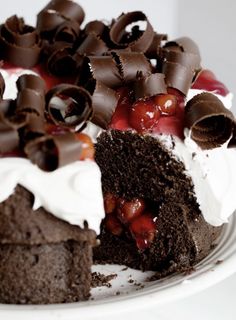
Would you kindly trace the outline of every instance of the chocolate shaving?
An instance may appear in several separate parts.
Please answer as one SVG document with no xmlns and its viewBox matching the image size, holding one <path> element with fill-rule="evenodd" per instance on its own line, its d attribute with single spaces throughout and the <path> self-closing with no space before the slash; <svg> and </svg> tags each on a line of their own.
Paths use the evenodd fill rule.
<svg viewBox="0 0 236 320">
<path fill-rule="evenodd" d="M 35 91 L 39 93 L 43 96 L 45 95 L 46 90 L 46 86 L 45 82 L 41 77 L 31 74 L 25 74 L 21 76 L 20 76 L 17 81 L 16 83 L 18 91 L 21 91 L 25 89 L 30 89 Z"/>
<path fill-rule="evenodd" d="M 185 95 L 187 95 L 189 89 L 190 89 L 191 85 L 194 75 L 194 73 L 192 69 L 184 66 L 177 63 L 171 62 L 164 62 L 163 66 L 162 71 L 165 76 L 167 87 L 175 88 L 181 92 Z"/>
<path fill-rule="evenodd" d="M 44 99 L 41 94 L 34 90 L 26 88 L 20 91 L 19 92 L 17 97 L 16 108 L 16 112 L 19 113 L 34 113 L 38 116 L 43 116 L 44 113 L 45 103 Z"/>
<path fill-rule="evenodd" d="M 106 45 L 104 41 L 95 34 L 91 33 L 92 34 L 88 34 L 87 36 L 77 49 L 77 53 L 81 55 L 92 56 L 92 55 L 96 55 L 98 56 L 103 54 L 107 52 L 108 51 L 108 47 Z"/>
<path fill-rule="evenodd" d="M 157 59 L 159 56 L 161 48 L 161 45 L 162 41 L 167 40 L 168 36 L 165 34 L 161 34 L 155 33 L 151 44 L 150 46 L 145 53 L 146 56 L 150 59 Z"/>
<path fill-rule="evenodd" d="M 154 32 L 152 27 L 145 14 L 140 11 L 133 11 L 135 12 L 130 12 L 126 14 L 122 14 L 114 23 L 111 28 L 110 33 L 110 38 L 113 43 L 119 48 L 124 48 L 129 47 L 132 51 L 139 52 L 145 52 L 150 46 L 153 40 Z M 146 29 L 142 32 L 137 28 L 133 28 L 133 34 L 127 34 L 126 27 L 131 24 L 140 21 L 146 21 Z"/>
<path fill-rule="evenodd" d="M 44 117 L 40 117 L 34 114 L 31 114 L 27 115 L 27 123 L 25 127 L 24 128 L 24 140 L 27 141 L 32 140 L 40 136 L 45 135 L 46 132 L 45 127 L 45 119 Z"/>
<path fill-rule="evenodd" d="M 188 68 L 190 68 L 194 71 L 196 71 L 200 69 L 201 68 L 200 64 L 200 60 L 198 56 L 195 54 L 187 52 L 175 51 L 167 50 L 163 50 L 163 56 L 164 60 L 168 62 L 177 63 L 184 66 Z"/>
<path fill-rule="evenodd" d="M 76 140 L 75 134 L 71 133 L 67 133 L 62 135 L 56 136 L 44 136 L 33 140 L 26 144 L 24 150 L 30 160 L 43 170 L 48 171 L 53 171 L 60 167 L 71 163 L 78 160 L 82 151 L 82 146 L 80 141 Z"/>
<path fill-rule="evenodd" d="M 101 38 L 103 38 L 104 34 L 107 34 L 108 32 L 108 28 L 102 21 L 94 20 L 95 21 L 90 21 L 90 22 L 86 24 L 84 31 L 86 35 L 93 34 L 100 37 Z"/>
<path fill-rule="evenodd" d="M 198 47 L 196 43 L 191 39 L 187 37 L 182 37 L 168 42 L 165 44 L 164 49 L 173 50 L 181 50 L 179 51 L 195 54 L 199 57 L 200 60 L 200 52 Z"/>
<path fill-rule="evenodd" d="M 165 82 L 165 78 L 164 74 L 160 73 L 156 73 L 148 76 L 139 78 L 134 84 L 134 87 L 133 87 L 136 100 L 141 99 L 145 99 L 153 96 L 159 94 L 163 94 L 167 93 L 167 88 Z"/>
<path fill-rule="evenodd" d="M 205 92 L 200 94 L 196 96 L 188 102 L 186 106 L 185 119 L 185 126 L 190 129 L 191 133 L 191 138 L 203 149 L 212 149 L 220 146 L 229 140 L 232 135 L 235 124 L 235 120 L 233 114 L 229 110 L 225 108 L 223 104 L 217 97 L 210 93 Z"/>
<path fill-rule="evenodd" d="M 49 91 L 46 96 L 46 108 L 50 117 L 54 123 L 60 126 L 64 127 L 69 128 L 75 131 L 81 130 L 87 121 L 91 118 L 92 114 L 92 101 L 91 96 L 88 91 L 81 87 L 74 85 L 65 84 L 61 84 L 56 86 Z"/>
<path fill-rule="evenodd" d="M 120 69 L 121 76 L 124 83 L 127 84 L 136 80 L 138 75 L 140 74 L 144 77 L 146 77 L 150 74 L 152 70 L 150 62 L 146 58 L 143 53 L 135 52 L 118 51 L 114 51 L 113 54 L 115 54 L 116 60 Z"/>
<path fill-rule="evenodd" d="M 60 42 L 58 41 L 53 44 L 47 48 L 47 52 L 48 58 L 46 63 L 48 72 L 54 75 L 58 76 L 62 76 L 73 75 L 77 70 L 77 64 L 73 56 L 73 51 L 70 43 L 64 42 Z"/>
<path fill-rule="evenodd" d="M 77 21 L 73 20 L 69 20 L 71 21 L 66 21 L 60 25 L 57 29 L 54 37 L 54 41 L 58 41 L 67 42 L 73 44 L 75 43 L 79 36 L 80 32 L 80 25 Z"/>
<path fill-rule="evenodd" d="M 6 20 L 5 24 L 1 25 L 0 30 L 0 39 L 1 55 L 3 59 L 15 65 L 25 68 L 31 68 L 36 65 L 39 61 L 41 52 L 41 46 L 39 37 L 35 29 L 31 26 L 25 25 L 24 20 L 14 15 Z"/>
<path fill-rule="evenodd" d="M 0 112 L 0 152 L 3 153 L 10 152 L 14 150 L 18 147 L 19 143 L 19 137 L 17 129 L 8 122 L 4 120 L 6 120 L 4 115 Z"/>
<path fill-rule="evenodd" d="M 42 33 L 47 36 L 47 34 L 56 31 L 57 28 L 67 21 L 76 21 L 80 26 L 83 21 L 85 14 L 81 6 L 77 3 L 73 1 L 69 0 L 52 0 L 41 10 L 37 16 L 37 29 Z"/>
<path fill-rule="evenodd" d="M 90 86 L 89 90 L 92 96 L 93 109 L 93 113 L 92 117 L 90 121 L 104 129 L 107 129 L 111 121 L 112 117 L 113 114 L 116 108 L 119 98 L 117 92 L 109 88 L 101 82 L 99 81 L 94 81 Z"/>
<path fill-rule="evenodd" d="M 3 97 L 3 96 L 5 89 L 5 82 L 3 77 L 0 71 L 0 99 L 4 98 Z"/>
<path fill-rule="evenodd" d="M 96 57 L 90 56 L 86 58 L 85 57 L 83 65 L 80 72 L 80 76 L 78 80 L 79 85 L 86 86 L 88 82 L 92 80 L 96 80 L 106 85 L 107 87 L 114 88 L 118 87 L 122 85 L 122 79 L 119 70 L 115 61 L 112 56 L 102 56 Z"/>
</svg>

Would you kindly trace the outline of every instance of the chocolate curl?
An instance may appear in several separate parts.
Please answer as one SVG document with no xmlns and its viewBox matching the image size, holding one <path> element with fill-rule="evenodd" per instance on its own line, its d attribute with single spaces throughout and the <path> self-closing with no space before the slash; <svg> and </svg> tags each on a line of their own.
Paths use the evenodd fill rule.
<svg viewBox="0 0 236 320">
<path fill-rule="evenodd" d="M 200 63 L 199 57 L 195 54 L 186 52 L 176 51 L 163 50 L 163 52 L 162 52 L 164 60 L 168 62 L 177 63 L 184 66 L 188 68 L 190 68 L 194 71 L 196 71 L 200 69 L 201 68 Z"/>
<path fill-rule="evenodd" d="M 110 38 L 113 43 L 119 48 L 123 48 L 128 47 L 133 51 L 138 52 L 145 52 L 150 46 L 153 40 L 154 32 L 152 27 L 145 14 L 139 11 L 131 12 L 123 14 L 115 21 L 110 30 Z M 133 35 L 132 33 L 127 36 L 126 27 L 131 24 L 140 21 L 146 21 L 146 29 L 142 32 L 137 28 L 133 28 Z"/>
<path fill-rule="evenodd" d="M 88 91 L 81 87 L 74 85 L 65 84 L 61 84 L 54 87 L 47 93 L 46 98 L 46 108 L 49 115 L 53 122 L 57 125 L 64 127 L 69 128 L 75 131 L 81 130 L 86 123 L 92 115 L 92 100 L 91 96 Z"/>
<path fill-rule="evenodd" d="M 31 26 L 25 25 L 24 20 L 14 15 L 6 20 L 5 24 L 0 27 L 0 38 L 1 56 L 7 61 L 15 65 L 25 68 L 31 68 L 39 62 L 41 50 L 41 46 L 39 37 L 35 29 Z"/>
<path fill-rule="evenodd" d="M 190 89 L 192 81 L 194 74 L 193 70 L 177 63 L 171 62 L 164 62 L 162 70 L 162 72 L 165 76 L 167 87 L 175 88 L 181 92 L 185 95 L 187 95 L 189 89 Z"/>
<path fill-rule="evenodd" d="M 89 90 L 92 96 L 93 110 L 93 114 L 91 120 L 93 123 L 104 129 L 107 129 L 111 121 L 112 117 L 113 114 L 117 106 L 118 100 L 119 100 L 119 96 L 116 91 L 113 90 L 109 88 L 101 82 L 99 81 L 93 81 L 92 85 L 91 85 Z"/>
<path fill-rule="evenodd" d="M 101 38 L 103 38 L 104 34 L 107 34 L 109 29 L 108 28 L 102 21 L 94 20 L 95 21 L 90 21 L 90 22 L 86 24 L 84 31 L 86 35 L 93 34 Z"/>
<path fill-rule="evenodd" d="M 3 97 L 3 96 L 5 89 L 5 82 L 3 77 L 0 71 L 0 99 L 4 98 Z"/>
<path fill-rule="evenodd" d="M 70 44 L 65 42 L 55 42 L 55 43 L 47 48 L 48 52 L 47 67 L 48 72 L 54 75 L 58 76 L 62 76 L 73 75 L 77 70 L 77 64 L 72 54 L 73 50 Z"/>
<path fill-rule="evenodd" d="M 44 117 L 40 117 L 34 114 L 31 114 L 27 115 L 27 123 L 25 127 L 24 128 L 24 140 L 27 141 L 32 140 L 40 136 L 45 135 L 46 131 L 45 126 L 45 119 Z"/>
<path fill-rule="evenodd" d="M 196 96 L 187 103 L 185 111 L 185 126 L 190 129 L 191 134 L 191 138 L 203 149 L 212 149 L 220 146 L 230 139 L 232 135 L 235 124 L 235 120 L 233 114 L 229 110 L 225 108 L 223 104 L 217 97 L 210 93 L 205 92 L 200 94 Z"/>
<path fill-rule="evenodd" d="M 156 73 L 154 74 L 150 74 L 150 75 L 146 77 L 142 77 L 138 78 L 136 82 L 134 82 L 134 87 L 133 87 L 136 100 L 141 99 L 145 99 L 154 96 L 158 94 L 163 94 L 167 93 L 167 88 L 165 82 L 165 78 L 164 74 L 160 73 Z"/>
<path fill-rule="evenodd" d="M 80 25 L 77 21 L 73 20 L 69 21 L 66 21 L 60 25 L 57 29 L 56 33 L 54 37 L 54 41 L 67 42 L 73 44 L 74 44 L 77 39 L 78 39 L 80 32 Z"/>
<path fill-rule="evenodd" d="M 83 21 L 85 14 L 81 6 L 75 2 L 70 0 L 52 0 L 41 10 L 37 16 L 37 29 L 42 33 L 48 33 L 53 32 L 61 25 L 65 22 L 71 20 L 76 21 L 80 26 Z"/>
<path fill-rule="evenodd" d="M 45 82 L 41 77 L 31 74 L 25 74 L 21 76 L 20 76 L 17 81 L 16 83 L 18 91 L 21 91 L 25 89 L 30 89 L 35 91 L 44 96 L 46 91 L 46 86 Z M 41 111 L 40 113 L 42 113 Z"/>
<path fill-rule="evenodd" d="M 143 53 L 134 52 L 118 51 L 114 51 L 113 54 L 114 54 L 120 70 L 122 78 L 125 84 L 135 81 L 137 79 L 137 75 L 141 73 L 143 77 L 147 77 L 152 71 L 152 69 L 151 65 Z"/>
<path fill-rule="evenodd" d="M 53 171 L 61 167 L 71 163 L 75 161 L 79 160 L 82 150 L 82 145 L 80 141 L 76 140 L 75 134 L 71 133 L 67 133 L 62 135 L 57 136 L 53 136 L 47 135 L 33 140 L 26 144 L 24 150 L 29 159 L 41 169 L 45 171 Z"/>
<path fill-rule="evenodd" d="M 110 88 L 114 88 L 118 87 L 122 85 L 122 79 L 118 68 L 117 65 L 112 56 L 102 56 L 96 57 L 90 56 L 86 58 L 85 57 L 83 65 L 81 69 L 80 74 L 78 81 L 79 85 L 85 86 L 92 80 L 96 80 L 103 83 L 105 85 Z"/>
<path fill-rule="evenodd" d="M 161 44 L 163 40 L 164 41 L 168 39 L 168 38 L 167 34 L 161 34 L 155 33 L 151 44 L 150 46 L 145 53 L 146 56 L 150 59 L 157 59 L 159 56 L 161 48 Z"/>
<path fill-rule="evenodd" d="M 39 116 L 43 117 L 45 105 L 44 97 L 38 92 L 34 90 L 26 88 L 21 91 L 18 92 L 17 100 L 16 105 L 16 112 L 19 113 L 25 113 L 25 114 L 29 113 L 33 113 Z"/>
<path fill-rule="evenodd" d="M 14 150 L 19 146 L 19 137 L 17 129 L 8 122 L 6 120 L 3 114 L 0 111 L 0 153 L 4 153 L 13 151 Z"/>
<path fill-rule="evenodd" d="M 88 56 L 96 55 L 97 56 L 102 55 L 108 51 L 108 48 L 103 40 L 96 35 L 92 33 L 88 35 L 87 36 L 77 49 L 77 53 L 83 56 L 83 55 Z"/>
</svg>

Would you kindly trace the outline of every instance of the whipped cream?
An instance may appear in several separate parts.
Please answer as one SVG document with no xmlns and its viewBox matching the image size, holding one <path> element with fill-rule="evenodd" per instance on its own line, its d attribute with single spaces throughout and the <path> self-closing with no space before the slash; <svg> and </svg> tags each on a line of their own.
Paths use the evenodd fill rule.
<svg viewBox="0 0 236 320">
<path fill-rule="evenodd" d="M 0 202 L 5 201 L 8 197 L 14 193 L 15 188 L 18 184 L 24 187 L 34 195 L 34 202 L 33 209 L 36 210 L 40 207 L 42 207 L 58 218 L 68 222 L 73 225 L 84 227 L 84 222 L 87 221 L 89 228 L 94 230 L 98 235 L 100 232 L 100 225 L 101 221 L 105 216 L 101 183 L 101 175 L 100 170 L 96 163 L 90 160 L 84 161 L 77 161 L 52 172 L 44 172 L 27 159 L 21 158 L 0 158 Z M 17 95 L 16 81 L 23 74 L 38 74 L 30 70 L 24 70 L 17 68 L 12 72 L 0 69 L 4 79 L 6 86 L 3 99 L 15 99 Z M 97 135 L 98 129 L 91 124 L 86 130 L 87 134 L 92 135 L 93 140 Z"/>
<path fill-rule="evenodd" d="M 34 201 L 33 210 L 37 210 L 41 206 L 58 218 L 77 226 L 84 227 L 84 222 L 87 221 L 89 228 L 94 230 L 98 235 L 100 231 L 100 224 L 105 215 L 104 211 L 103 200 L 101 185 L 101 175 L 100 170 L 96 163 L 90 160 L 84 161 L 78 161 L 58 169 L 52 172 L 44 172 L 35 165 L 31 163 L 28 159 L 20 158 L 0 158 L 0 202 L 2 202 L 14 193 L 15 187 L 19 184 L 31 192 L 34 196 Z"/>
</svg>

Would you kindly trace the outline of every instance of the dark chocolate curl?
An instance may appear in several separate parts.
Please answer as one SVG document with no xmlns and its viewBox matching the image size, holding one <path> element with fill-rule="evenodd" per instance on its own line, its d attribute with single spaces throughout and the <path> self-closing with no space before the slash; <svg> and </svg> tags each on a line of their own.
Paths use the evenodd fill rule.
<svg viewBox="0 0 236 320">
<path fill-rule="evenodd" d="M 185 126 L 190 129 L 191 133 L 191 138 L 203 149 L 211 149 L 219 147 L 230 139 L 232 135 L 235 125 L 235 119 L 233 114 L 229 110 L 225 108 L 223 104 L 217 97 L 210 93 L 205 92 L 200 94 L 196 96 L 187 103 L 185 111 Z"/>
<path fill-rule="evenodd" d="M 93 114 L 91 119 L 91 123 L 92 122 L 97 125 L 104 129 L 107 129 L 111 121 L 112 117 L 113 114 L 117 106 L 117 105 L 119 98 L 117 92 L 109 88 L 101 82 L 99 81 L 95 81 L 93 87 L 90 91 L 92 96 L 93 108 Z"/>
<path fill-rule="evenodd" d="M 19 113 L 34 113 L 35 115 L 43 117 L 44 112 L 45 108 L 45 104 L 44 97 L 38 92 L 34 90 L 26 88 L 21 91 L 18 92 L 17 100 L 16 105 L 16 112 Z"/>
<path fill-rule="evenodd" d="M 122 48 L 129 47 L 132 51 L 139 52 L 145 52 L 150 46 L 153 40 L 154 32 L 152 27 L 145 14 L 139 11 L 131 12 L 126 14 L 122 14 L 114 23 L 111 28 L 110 32 L 110 36 L 111 40 L 118 48 Z M 127 36 L 126 31 L 126 27 L 131 24 L 140 21 L 145 21 L 147 25 L 146 24 L 146 29 L 142 32 L 136 32 L 136 38 L 134 34 Z M 135 27 L 133 30 L 137 30 Z M 125 40 L 124 35 L 126 35 Z"/>
<path fill-rule="evenodd" d="M 56 136 L 43 136 L 35 139 L 26 144 L 25 148 L 25 152 L 30 160 L 43 170 L 48 171 L 53 171 L 60 167 L 64 166 L 73 162 L 79 160 L 82 149 L 81 141 L 76 140 L 75 134 L 71 133 L 67 133 L 62 135 Z"/>
<path fill-rule="evenodd" d="M 37 16 L 37 28 L 39 31 L 44 33 L 53 31 L 66 21 L 75 20 L 79 25 L 83 22 L 85 14 L 81 6 L 77 3 L 73 1 L 69 0 L 52 0 L 41 10 Z"/>
<path fill-rule="evenodd" d="M 25 74 L 21 76 L 20 76 L 17 81 L 16 83 L 18 91 L 21 91 L 25 89 L 30 89 L 35 91 L 39 93 L 43 96 L 45 95 L 46 90 L 46 86 L 45 82 L 41 77 L 31 74 Z"/>
<path fill-rule="evenodd" d="M 91 118 L 92 114 L 92 100 L 91 96 L 89 92 L 83 88 L 75 85 L 61 84 L 54 87 L 47 93 L 46 98 L 46 108 L 50 117 L 54 123 L 60 126 L 72 129 L 74 131 L 81 130 L 87 121 Z"/>
<path fill-rule="evenodd" d="M 57 41 L 52 44 L 46 45 L 45 44 L 44 51 L 44 52 L 47 57 L 46 66 L 49 73 L 58 76 L 64 76 L 73 75 L 77 70 L 77 64 L 72 54 L 73 53 L 72 44 L 71 44 L 67 42 Z"/>
<path fill-rule="evenodd" d="M 58 41 L 67 42 L 73 44 L 74 44 L 77 39 L 78 39 L 80 32 L 80 24 L 76 21 L 72 20 L 70 21 L 66 21 L 60 25 L 57 29 L 54 39 L 54 41 Z"/>
<path fill-rule="evenodd" d="M 24 20 L 14 15 L 6 20 L 5 24 L 1 25 L 0 30 L 0 44 L 1 50 L 0 54 L 5 60 L 15 65 L 25 68 L 31 68 L 36 65 L 39 61 L 41 52 L 41 46 L 39 37 L 35 29 L 32 27 L 24 24 Z"/>
<path fill-rule="evenodd" d="M 121 86 L 122 84 L 122 79 L 118 68 L 112 56 L 101 56 L 97 57 L 89 56 L 90 57 L 84 59 L 84 62 L 80 72 L 80 76 L 78 80 L 79 85 L 84 85 L 86 86 L 89 81 L 93 79 L 101 82 L 107 86 L 111 88 L 115 88 Z"/>
<path fill-rule="evenodd" d="M 19 137 L 17 129 L 5 121 L 5 119 L 4 115 L 0 112 L 0 153 L 4 153 L 13 151 L 14 150 L 18 147 L 19 143 Z"/>
<path fill-rule="evenodd" d="M 106 33 L 108 31 L 108 27 L 101 21 L 95 20 L 93 21 L 89 21 L 91 22 L 87 23 L 84 30 L 86 35 L 93 34 L 102 38 L 105 32 Z"/>
<path fill-rule="evenodd" d="M 78 54 L 87 56 L 98 55 L 96 56 L 102 55 L 108 51 L 108 48 L 103 40 L 94 34 L 93 33 L 88 35 L 87 36 L 78 48 L 77 51 Z"/>
<path fill-rule="evenodd" d="M 127 84 L 127 83 L 131 82 L 136 81 L 138 74 L 142 74 L 143 77 L 147 77 L 152 71 L 151 65 L 146 57 L 145 57 L 143 53 L 135 52 L 116 51 L 114 52 L 118 60 L 118 64 L 120 68 L 123 81 Z"/>
<path fill-rule="evenodd" d="M 200 63 L 200 61 L 197 55 L 192 53 L 182 52 L 178 51 L 174 51 L 164 50 L 163 52 L 163 56 L 165 60 L 165 61 L 170 62 L 177 63 L 182 65 L 188 68 L 190 68 L 194 71 L 196 71 L 200 69 L 201 68 Z"/>
<path fill-rule="evenodd" d="M 5 89 L 5 82 L 3 77 L 0 71 L 0 99 L 4 98 L 3 97 L 3 96 Z"/>
<path fill-rule="evenodd" d="M 164 74 L 160 73 L 156 73 L 148 76 L 139 78 L 136 82 L 134 82 L 134 87 L 135 100 L 148 98 L 154 96 L 158 94 L 163 94 L 167 93 L 167 88 L 165 82 L 165 78 Z"/>
<path fill-rule="evenodd" d="M 167 34 L 161 34 L 155 33 L 151 44 L 150 46 L 145 53 L 146 56 L 150 59 L 157 59 L 160 53 L 160 52 L 162 41 L 167 40 L 168 37 Z"/>
<path fill-rule="evenodd" d="M 183 93 L 185 95 L 187 95 L 189 89 L 190 89 L 191 85 L 194 75 L 194 73 L 192 69 L 188 67 L 186 67 L 177 63 L 171 62 L 164 62 L 162 70 L 162 72 L 165 76 L 167 87 L 171 87 L 176 89 Z"/>
</svg>

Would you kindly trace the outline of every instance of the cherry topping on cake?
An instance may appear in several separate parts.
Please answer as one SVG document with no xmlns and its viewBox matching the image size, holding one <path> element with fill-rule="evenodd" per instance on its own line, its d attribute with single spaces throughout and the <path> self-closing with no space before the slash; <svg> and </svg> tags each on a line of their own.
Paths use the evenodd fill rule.
<svg viewBox="0 0 236 320">
<path fill-rule="evenodd" d="M 109 231 L 114 235 L 119 236 L 123 232 L 123 228 L 121 223 L 118 219 L 114 214 L 108 214 L 105 219 L 105 226 L 108 231 Z"/>
<path fill-rule="evenodd" d="M 226 96 L 229 92 L 229 91 L 223 83 L 218 80 L 217 80 L 215 75 L 212 71 L 208 70 L 205 69 L 205 70 L 200 71 L 195 81 L 192 86 L 192 89 L 199 89 L 209 91 L 219 95 Z"/>
<path fill-rule="evenodd" d="M 169 116 L 177 114 L 176 113 L 177 104 L 177 100 L 176 96 L 169 94 L 162 94 L 155 96 L 153 99 L 155 104 L 160 110 L 163 116 L 164 115 Z"/>
<path fill-rule="evenodd" d="M 81 143 L 82 141 L 82 152 L 80 158 L 80 160 L 91 159 L 91 160 L 94 159 L 95 150 L 94 147 L 93 143 L 91 139 L 87 134 L 81 133 L 76 133 L 76 139 L 78 139 Z"/>
<path fill-rule="evenodd" d="M 106 214 L 110 214 L 110 213 L 114 212 L 115 209 L 117 204 L 117 198 L 114 194 L 110 193 L 107 193 L 104 197 L 104 206 L 105 212 Z"/>
<path fill-rule="evenodd" d="M 154 223 L 152 214 L 147 212 L 140 216 L 136 218 L 131 222 L 130 227 L 129 227 L 132 234 L 136 241 L 137 246 L 140 250 L 144 250 L 149 247 L 152 242 L 153 241 L 155 236 L 156 230 L 155 221 Z"/>
<path fill-rule="evenodd" d="M 145 100 L 139 100 L 132 105 L 129 115 L 129 122 L 132 128 L 136 129 L 139 132 L 144 132 L 149 131 L 157 124 L 159 119 L 160 119 L 161 113 L 159 109 L 155 104 L 152 99 L 147 99 Z"/>
<path fill-rule="evenodd" d="M 129 223 L 135 218 L 141 215 L 143 212 L 145 208 L 145 203 L 142 199 L 136 198 L 135 198 L 130 201 L 126 201 L 123 199 L 119 199 L 117 207 L 117 215 L 121 222 L 122 222 L 125 224 Z"/>
</svg>

